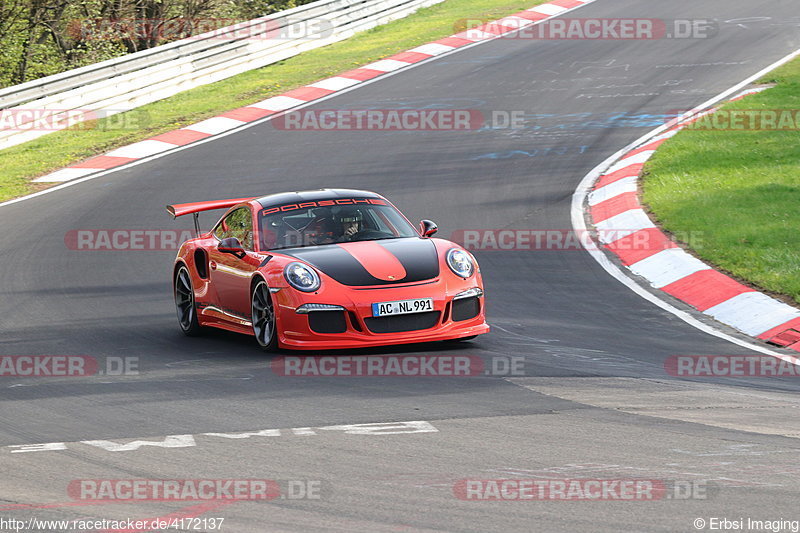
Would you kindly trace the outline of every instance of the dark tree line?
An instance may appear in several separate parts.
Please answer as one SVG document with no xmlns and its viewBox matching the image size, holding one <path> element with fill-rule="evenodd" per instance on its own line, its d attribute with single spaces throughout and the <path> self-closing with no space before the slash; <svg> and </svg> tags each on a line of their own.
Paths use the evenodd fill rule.
<svg viewBox="0 0 800 533">
<path fill-rule="evenodd" d="M 0 0 L 0 87 L 13 85 L 152 47 L 229 24 L 258 17 L 305 3 L 310 0 Z"/>
</svg>

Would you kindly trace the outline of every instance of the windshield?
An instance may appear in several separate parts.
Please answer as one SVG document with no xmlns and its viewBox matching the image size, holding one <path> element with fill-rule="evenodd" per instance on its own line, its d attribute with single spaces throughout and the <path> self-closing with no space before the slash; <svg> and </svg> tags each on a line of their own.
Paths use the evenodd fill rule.
<svg viewBox="0 0 800 533">
<path fill-rule="evenodd" d="M 377 199 L 335 199 L 272 207 L 261 210 L 259 216 L 259 225 L 262 250 L 269 250 L 371 240 L 419 236 L 417 232 L 399 212 L 383 200 Z M 346 202 L 350 205 L 337 205 Z"/>
</svg>

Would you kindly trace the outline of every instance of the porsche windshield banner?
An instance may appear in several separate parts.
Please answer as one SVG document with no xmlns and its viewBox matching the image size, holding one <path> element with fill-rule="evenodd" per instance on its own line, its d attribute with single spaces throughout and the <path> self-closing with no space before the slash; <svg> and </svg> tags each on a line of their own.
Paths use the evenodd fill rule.
<svg viewBox="0 0 800 533">
<path fill-rule="evenodd" d="M 274 213 L 319 207 L 329 207 L 341 205 L 355 205 L 359 204 L 376 205 L 389 205 L 385 200 L 374 198 L 354 198 L 346 199 L 333 199 L 314 201 L 301 202 L 266 208 L 260 212 L 263 217 Z"/>
</svg>

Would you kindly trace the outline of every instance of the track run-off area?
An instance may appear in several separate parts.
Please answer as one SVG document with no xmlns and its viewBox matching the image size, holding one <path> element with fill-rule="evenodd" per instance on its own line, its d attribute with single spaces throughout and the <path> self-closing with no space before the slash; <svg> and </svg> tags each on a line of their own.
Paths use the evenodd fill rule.
<svg viewBox="0 0 800 533">
<path fill-rule="evenodd" d="M 78 230 L 191 230 L 191 220 L 170 220 L 165 204 L 261 195 L 288 190 L 339 187 L 373 190 L 387 197 L 412 220 L 434 219 L 445 238 L 468 231 L 572 231 L 572 195 L 585 176 L 608 157 L 678 114 L 704 103 L 800 48 L 800 18 L 795 0 L 598 0 L 568 14 L 570 18 L 603 19 L 714 20 L 716 31 L 703 37 L 619 40 L 501 38 L 439 57 L 315 103 L 307 110 L 472 110 L 486 117 L 514 117 L 523 128 L 495 123 L 464 131 L 312 131 L 277 127 L 274 119 L 107 175 L 0 208 L 1 355 L 72 356 L 97 366 L 77 377 L 0 377 L 0 458 L 4 470 L 0 519 L 79 519 L 224 518 L 221 531 L 564 531 L 699 531 L 725 520 L 800 520 L 798 378 L 677 378 L 668 371 L 670 358 L 687 355 L 755 356 L 757 342 L 673 302 L 696 322 L 725 336 L 713 335 L 645 299 L 615 279 L 583 248 L 476 250 L 486 287 L 488 334 L 464 344 L 426 344 L 328 354 L 339 358 L 446 357 L 471 364 L 469 376 L 289 376 L 283 359 L 260 352 L 251 338 L 220 332 L 185 339 L 177 327 L 170 283 L 174 250 L 72 250 L 67 235 Z M 265 485 L 247 484 L 251 497 L 221 502 L 152 497 L 106 500 L 95 480 L 151 480 L 150 491 L 171 480 L 271 480 Z M 517 480 L 505 493 L 538 481 L 548 491 L 569 490 L 556 482 L 579 479 L 583 491 L 606 490 L 602 498 L 499 501 L 488 480 Z M 624 498 L 629 483 L 645 483 L 647 497 Z M 213 530 L 208 520 L 199 529 L 182 522 L 177 530 Z M 215 223 L 214 215 L 204 215 L 203 228 Z"/>
</svg>

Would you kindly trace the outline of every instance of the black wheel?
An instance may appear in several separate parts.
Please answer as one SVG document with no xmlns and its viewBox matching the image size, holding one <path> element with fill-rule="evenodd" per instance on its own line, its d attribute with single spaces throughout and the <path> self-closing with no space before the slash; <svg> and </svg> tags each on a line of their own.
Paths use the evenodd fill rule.
<svg viewBox="0 0 800 533">
<path fill-rule="evenodd" d="M 190 274 L 185 266 L 181 266 L 176 273 L 174 281 L 174 294 L 178 319 L 180 327 L 183 333 L 188 336 L 196 336 L 200 334 L 202 329 L 198 321 L 192 284 Z"/>
<path fill-rule="evenodd" d="M 253 330 L 255 338 L 259 345 L 264 351 L 273 352 L 277 350 L 277 341 L 276 322 L 274 309 L 269 288 L 262 279 L 255 284 L 252 291 L 251 304 L 251 311 Z"/>
</svg>

